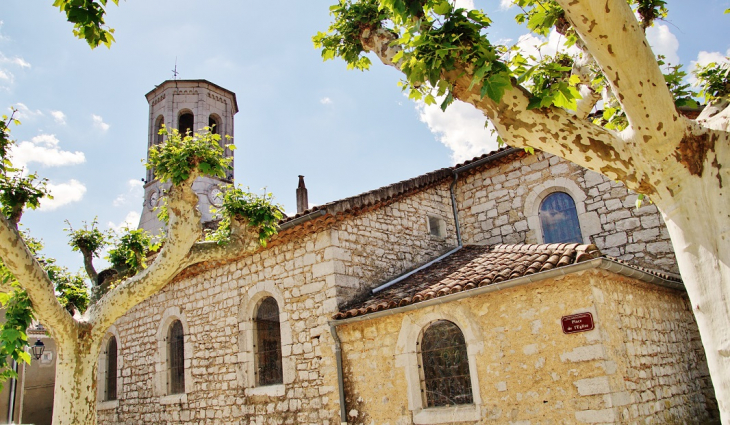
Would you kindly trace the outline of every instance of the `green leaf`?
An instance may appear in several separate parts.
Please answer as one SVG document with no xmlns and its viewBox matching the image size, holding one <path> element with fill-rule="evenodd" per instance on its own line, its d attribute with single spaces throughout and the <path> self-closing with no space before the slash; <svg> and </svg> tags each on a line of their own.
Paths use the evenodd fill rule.
<svg viewBox="0 0 730 425">
<path fill-rule="evenodd" d="M 502 73 L 498 73 L 484 80 L 482 84 L 481 94 L 482 98 L 486 95 L 492 100 L 499 103 L 507 88 L 511 86 L 510 77 Z"/>
<path fill-rule="evenodd" d="M 440 15 L 444 15 L 448 14 L 451 10 L 451 6 L 448 1 L 444 0 L 442 0 L 433 7 L 433 9 L 435 13 Z"/>
</svg>

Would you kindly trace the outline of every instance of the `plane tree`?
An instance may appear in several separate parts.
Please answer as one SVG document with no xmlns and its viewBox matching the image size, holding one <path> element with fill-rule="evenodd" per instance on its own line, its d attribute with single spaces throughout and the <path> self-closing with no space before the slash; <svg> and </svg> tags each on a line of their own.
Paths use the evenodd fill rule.
<svg viewBox="0 0 730 425">
<path fill-rule="evenodd" d="M 341 0 L 329 10 L 334 19 L 328 31 L 318 33 L 313 39 L 325 59 L 342 58 L 350 68 L 365 70 L 371 65 L 368 53 L 402 73 L 401 85 L 409 97 L 429 104 L 440 102 L 443 109 L 456 99 L 471 104 L 484 113 L 506 145 L 549 152 L 620 182 L 643 197 L 648 196 L 661 212 L 667 226 L 702 339 L 723 422 L 730 423 L 730 248 L 730 101 L 730 68 L 726 64 L 711 64 L 697 72 L 707 104 L 695 120 L 683 115 L 679 109 L 695 102 L 677 64 L 667 67 L 653 52 L 645 36 L 645 29 L 667 14 L 664 0 L 514 0 L 520 10 L 517 21 L 526 24 L 531 32 L 544 36 L 556 30 L 576 54 L 569 54 L 568 50 L 538 59 L 490 41 L 487 33 L 492 20 L 481 11 L 458 8 L 448 0 Z M 591 113 L 599 104 L 602 114 Z"/>
<path fill-rule="evenodd" d="M 139 230 L 129 232 L 108 255 L 115 273 L 96 272 L 93 262 L 104 245 L 104 235 L 93 225 L 69 230 L 72 248 L 83 254 L 86 272 L 93 288 L 93 296 L 89 299 L 78 277 L 61 277 L 51 261 L 38 255 L 39 245 L 18 229 L 25 209 L 38 207 L 46 193 L 43 180 L 13 168 L 9 152 L 14 142 L 9 131 L 13 118 L 4 117 L 0 124 L 0 200 L 2 204 L 0 219 L 0 277 L 14 288 L 8 293 L 0 294 L 0 298 L 7 310 L 8 323 L 2 329 L 0 351 L 18 361 L 30 361 L 24 350 L 28 343 L 23 333 L 33 316 L 48 329 L 57 346 L 53 414 L 53 425 L 96 425 L 97 366 L 102 340 L 112 324 L 129 310 L 167 285 L 185 268 L 203 262 L 237 258 L 256 251 L 276 232 L 276 224 L 282 217 L 279 207 L 272 204 L 270 195 L 256 196 L 234 187 L 227 187 L 220 211 L 222 227 L 205 237 L 197 205 L 198 197 L 191 187 L 196 178 L 203 175 L 223 177 L 230 166 L 230 159 L 224 159 L 220 136 L 208 130 L 182 135 L 175 130 L 170 133 L 163 129 L 164 142 L 151 150 L 148 167 L 154 168 L 157 179 L 170 184 L 160 216 L 166 221 L 166 230 L 154 252 L 149 253 L 150 239 Z M 7 369 L 0 373 L 0 379 L 13 375 Z M 0 368 L 7 365 L 4 355 Z"/>
</svg>

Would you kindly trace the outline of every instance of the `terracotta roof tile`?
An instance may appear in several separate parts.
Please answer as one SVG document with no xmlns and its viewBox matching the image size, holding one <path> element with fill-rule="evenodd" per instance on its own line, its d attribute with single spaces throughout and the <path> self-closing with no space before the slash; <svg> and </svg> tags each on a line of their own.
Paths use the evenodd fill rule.
<svg viewBox="0 0 730 425">
<path fill-rule="evenodd" d="M 594 245 L 566 244 L 545 244 L 541 245 L 520 244 L 514 245 L 479 246 L 475 245 L 466 246 L 450 256 L 365 299 L 345 307 L 335 315 L 335 319 L 342 319 L 407 305 L 483 286 L 501 282 L 544 271 L 600 257 L 600 253 Z"/>
</svg>

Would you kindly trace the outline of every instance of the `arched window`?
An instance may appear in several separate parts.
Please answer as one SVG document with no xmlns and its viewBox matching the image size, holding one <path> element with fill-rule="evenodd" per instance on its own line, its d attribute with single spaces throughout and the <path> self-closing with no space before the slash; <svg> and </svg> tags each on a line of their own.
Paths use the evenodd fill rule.
<svg viewBox="0 0 730 425">
<path fill-rule="evenodd" d="M 108 401 L 117 400 L 117 356 L 118 354 L 116 337 L 112 336 L 108 341 L 106 353 L 106 363 L 105 390 L 104 400 Z"/>
<path fill-rule="evenodd" d="M 168 359 L 168 394 L 180 394 L 185 392 L 185 377 L 184 354 L 184 332 L 182 324 L 180 320 L 175 320 L 170 326 L 168 333 L 167 347 Z"/>
<path fill-rule="evenodd" d="M 281 384 L 283 383 L 283 375 L 281 345 L 281 334 L 278 304 L 273 297 L 266 297 L 259 305 L 256 311 L 254 322 L 255 326 L 255 367 L 257 378 L 257 386 L 263 386 Z"/>
<path fill-rule="evenodd" d="M 211 129 L 211 133 L 215 134 L 219 134 L 220 128 L 220 121 L 216 116 L 212 115 L 209 116 L 209 121 L 208 125 Z"/>
<path fill-rule="evenodd" d="M 540 206 L 539 215 L 544 243 L 583 243 L 575 202 L 572 197 L 566 193 L 562 192 L 555 192 L 545 197 Z"/>
<path fill-rule="evenodd" d="M 452 322 L 444 320 L 439 320 L 429 325 L 424 331 L 421 339 L 420 354 L 424 400 L 427 407 L 432 407 L 467 404 L 473 404 L 473 398 L 466 344 L 463 334 L 457 325 Z"/>
<path fill-rule="evenodd" d="M 155 131 L 153 139 L 156 145 L 162 143 L 163 139 L 163 135 L 159 134 L 159 132 L 164 124 L 164 118 L 161 114 L 157 119 L 155 125 Z"/>
<path fill-rule="evenodd" d="M 189 112 L 185 112 L 180 115 L 178 121 L 178 131 L 184 136 L 189 130 L 190 132 L 194 131 L 194 117 L 193 113 Z"/>
</svg>

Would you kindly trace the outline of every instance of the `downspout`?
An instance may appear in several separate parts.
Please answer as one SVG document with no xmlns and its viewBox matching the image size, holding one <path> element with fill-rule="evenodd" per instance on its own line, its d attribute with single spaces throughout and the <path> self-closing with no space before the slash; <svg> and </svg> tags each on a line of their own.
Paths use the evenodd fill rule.
<svg viewBox="0 0 730 425">
<path fill-rule="evenodd" d="M 453 171 L 454 178 L 450 186 L 450 194 L 454 219 L 455 228 L 456 232 L 458 247 L 461 248 L 463 244 L 458 216 L 458 212 L 455 195 L 455 189 L 458 179 L 458 169 Z"/>
<path fill-rule="evenodd" d="M 17 380 L 14 376 L 11 380 L 9 396 L 8 411 L 8 416 L 7 423 L 10 424 L 14 423 L 15 403 Z M 17 376 L 18 366 L 17 361 L 13 360 L 13 364 L 12 368 Z"/>
<path fill-rule="evenodd" d="M 344 387 L 344 381 L 342 363 L 341 342 L 338 336 L 336 328 L 337 325 L 333 322 L 330 322 L 330 331 L 333 337 L 335 344 L 335 351 L 338 386 L 340 406 L 340 415 L 341 425 L 347 425 L 346 406 Z"/>
</svg>

